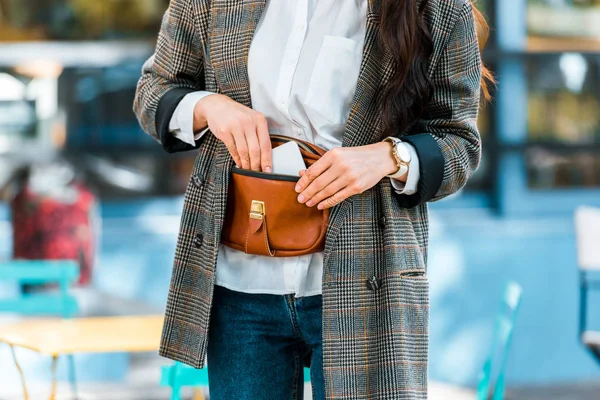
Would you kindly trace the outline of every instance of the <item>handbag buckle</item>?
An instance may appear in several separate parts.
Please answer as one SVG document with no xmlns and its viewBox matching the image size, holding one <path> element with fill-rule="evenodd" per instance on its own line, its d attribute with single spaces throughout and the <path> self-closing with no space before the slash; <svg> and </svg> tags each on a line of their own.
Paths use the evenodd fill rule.
<svg viewBox="0 0 600 400">
<path fill-rule="evenodd" d="M 252 200 L 250 211 L 249 215 L 251 219 L 259 220 L 263 220 L 265 212 L 265 206 L 264 202 L 255 200 Z"/>
</svg>

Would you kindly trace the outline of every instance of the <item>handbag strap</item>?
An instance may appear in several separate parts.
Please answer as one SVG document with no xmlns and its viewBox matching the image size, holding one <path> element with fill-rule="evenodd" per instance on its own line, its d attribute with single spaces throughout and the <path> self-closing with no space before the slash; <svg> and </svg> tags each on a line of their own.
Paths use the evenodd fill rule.
<svg viewBox="0 0 600 400">
<path fill-rule="evenodd" d="M 324 149 L 309 142 L 298 139 L 292 137 L 281 135 L 270 135 L 271 141 L 274 144 L 281 144 L 286 143 L 292 141 L 297 143 L 301 150 L 307 153 L 312 155 L 317 158 L 321 157 L 328 151 Z"/>
</svg>

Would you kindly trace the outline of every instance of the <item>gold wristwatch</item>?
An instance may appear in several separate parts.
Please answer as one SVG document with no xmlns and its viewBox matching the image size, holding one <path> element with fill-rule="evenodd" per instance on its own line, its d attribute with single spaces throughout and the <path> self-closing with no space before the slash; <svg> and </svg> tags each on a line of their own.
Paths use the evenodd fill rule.
<svg viewBox="0 0 600 400">
<path fill-rule="evenodd" d="M 392 150 L 391 148 L 392 155 L 397 163 L 398 169 L 394 174 L 388 175 L 388 177 L 395 179 L 399 178 L 405 175 L 408 171 L 411 160 L 411 154 L 410 150 L 406 144 L 399 139 L 394 137 L 388 137 L 383 141 L 392 143 Z"/>
</svg>

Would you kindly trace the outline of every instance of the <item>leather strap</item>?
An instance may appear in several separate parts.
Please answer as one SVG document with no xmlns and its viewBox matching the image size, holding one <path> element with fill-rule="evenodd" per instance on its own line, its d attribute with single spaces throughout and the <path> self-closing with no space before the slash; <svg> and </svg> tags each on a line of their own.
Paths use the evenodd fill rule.
<svg viewBox="0 0 600 400">
<path fill-rule="evenodd" d="M 249 217 L 249 225 L 246 237 L 245 251 L 249 254 L 256 254 L 274 257 L 276 251 L 272 251 L 269 244 L 266 221 L 266 215 L 260 220 Z"/>
</svg>

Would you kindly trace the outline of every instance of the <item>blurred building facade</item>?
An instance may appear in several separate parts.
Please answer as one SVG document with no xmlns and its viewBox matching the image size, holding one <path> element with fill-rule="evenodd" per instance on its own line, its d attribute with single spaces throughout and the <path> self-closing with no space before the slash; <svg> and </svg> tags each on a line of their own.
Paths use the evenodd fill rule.
<svg viewBox="0 0 600 400">
<path fill-rule="evenodd" d="M 432 294 L 431 327 L 431 377 L 454 383 L 473 385 L 485 356 L 492 329 L 491 321 L 505 281 L 512 278 L 524 287 L 523 307 L 508 368 L 508 384 L 525 384 L 600 378 L 600 369 L 579 343 L 577 335 L 578 296 L 576 255 L 572 213 L 579 204 L 600 206 L 600 8 L 599 0 L 479 0 L 478 5 L 488 17 L 493 28 L 485 59 L 500 81 L 492 104 L 482 109 L 480 121 L 484 150 L 482 165 L 466 188 L 451 198 L 432 205 L 431 253 L 429 267 Z M 27 162 L 59 156 L 69 160 L 101 196 L 104 216 L 101 258 L 95 282 L 96 286 L 160 305 L 165 301 L 183 192 L 195 154 L 168 155 L 140 130 L 130 109 L 142 62 L 151 53 L 167 0 L 0 0 L 0 186 L 10 178 L 10 171 Z M 10 257 L 10 237 L 6 222 L 0 225 L 0 257 Z M 0 222 L 10 220 L 4 203 L 0 207 Z M 129 278 L 115 283 L 110 277 L 115 273 Z"/>
</svg>

